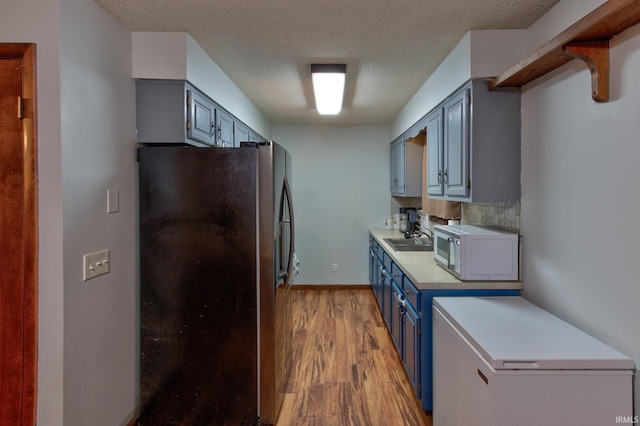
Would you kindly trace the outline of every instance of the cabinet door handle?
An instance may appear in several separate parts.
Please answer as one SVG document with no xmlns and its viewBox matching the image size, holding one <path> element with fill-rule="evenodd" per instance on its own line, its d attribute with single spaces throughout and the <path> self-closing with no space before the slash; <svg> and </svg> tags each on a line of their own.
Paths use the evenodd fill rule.
<svg viewBox="0 0 640 426">
<path fill-rule="evenodd" d="M 443 178 L 442 176 L 443 174 L 442 170 L 439 170 L 438 173 L 438 184 L 442 184 Z"/>
<path fill-rule="evenodd" d="M 447 184 L 448 184 L 448 171 L 446 170 L 444 170 L 443 175 L 444 183 Z"/>
</svg>

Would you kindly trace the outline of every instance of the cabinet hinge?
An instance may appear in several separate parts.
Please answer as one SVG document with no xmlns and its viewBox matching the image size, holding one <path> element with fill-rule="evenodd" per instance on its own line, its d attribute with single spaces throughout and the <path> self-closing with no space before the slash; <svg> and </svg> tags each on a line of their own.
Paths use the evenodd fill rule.
<svg viewBox="0 0 640 426">
<path fill-rule="evenodd" d="M 186 128 L 188 132 L 190 129 L 190 120 L 187 119 L 186 124 Z"/>
<path fill-rule="evenodd" d="M 471 185 L 470 180 L 468 180 L 467 183 L 467 189 L 470 189 Z"/>
<path fill-rule="evenodd" d="M 23 119 L 24 117 L 24 99 L 20 96 L 18 96 L 17 99 L 17 118 L 19 119 Z"/>
<path fill-rule="evenodd" d="M 421 328 L 417 328 L 417 335 L 421 335 Z"/>
<path fill-rule="evenodd" d="M 189 108 L 190 106 L 190 97 L 188 94 L 186 97 L 186 107 Z"/>
</svg>

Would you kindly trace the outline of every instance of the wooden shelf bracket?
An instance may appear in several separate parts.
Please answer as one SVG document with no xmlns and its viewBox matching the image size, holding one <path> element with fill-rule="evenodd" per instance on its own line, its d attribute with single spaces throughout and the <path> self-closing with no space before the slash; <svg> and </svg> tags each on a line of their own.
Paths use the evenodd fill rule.
<svg viewBox="0 0 640 426">
<path fill-rule="evenodd" d="M 569 43 L 563 46 L 563 50 L 566 55 L 573 58 L 579 59 L 585 62 L 589 68 L 591 75 L 592 99 L 597 102 L 607 102 L 609 99 L 609 76 L 610 72 L 609 51 L 609 40 L 597 41 L 575 42 Z"/>
<path fill-rule="evenodd" d="M 607 102 L 609 98 L 610 63 L 609 56 L 609 41 L 618 34 L 627 29 L 640 23 L 640 0 L 608 0 L 525 58 L 488 82 L 491 90 L 501 87 L 520 87 L 565 64 L 575 58 L 580 59 L 588 65 L 591 74 L 592 84 L 592 99 L 597 102 Z"/>
</svg>

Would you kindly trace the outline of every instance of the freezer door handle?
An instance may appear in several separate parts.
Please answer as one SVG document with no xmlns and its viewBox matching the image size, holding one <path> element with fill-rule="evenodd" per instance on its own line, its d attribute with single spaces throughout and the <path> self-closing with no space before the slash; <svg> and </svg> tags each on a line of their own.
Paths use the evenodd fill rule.
<svg viewBox="0 0 640 426">
<path fill-rule="evenodd" d="M 486 384 L 488 385 L 488 379 L 485 374 L 483 374 L 478 368 L 477 373 L 485 383 Z"/>
<path fill-rule="evenodd" d="M 503 364 L 503 368 L 508 369 L 538 369 L 539 367 L 539 362 L 537 361 L 503 361 L 502 366 Z"/>
</svg>

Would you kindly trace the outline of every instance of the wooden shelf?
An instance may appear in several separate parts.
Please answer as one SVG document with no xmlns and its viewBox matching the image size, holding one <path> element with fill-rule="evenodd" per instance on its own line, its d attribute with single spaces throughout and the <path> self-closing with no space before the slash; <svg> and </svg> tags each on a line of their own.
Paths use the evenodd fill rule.
<svg viewBox="0 0 640 426">
<path fill-rule="evenodd" d="M 609 0 L 549 41 L 530 55 L 508 69 L 500 75 L 489 81 L 489 88 L 521 86 L 534 80 L 576 58 L 586 62 L 592 75 L 592 98 L 598 102 L 607 102 L 609 97 L 609 40 L 626 29 L 640 23 L 640 0 Z"/>
</svg>

